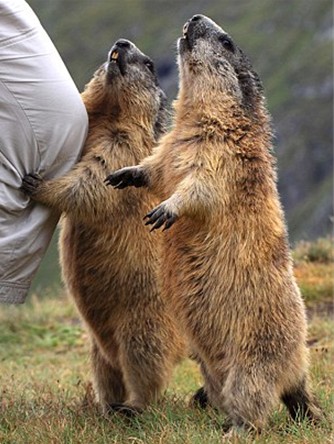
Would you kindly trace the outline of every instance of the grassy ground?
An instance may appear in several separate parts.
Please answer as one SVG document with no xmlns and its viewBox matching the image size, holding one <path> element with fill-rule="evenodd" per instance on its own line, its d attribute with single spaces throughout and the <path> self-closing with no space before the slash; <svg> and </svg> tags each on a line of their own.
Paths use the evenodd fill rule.
<svg viewBox="0 0 334 444">
<path fill-rule="evenodd" d="M 36 298 L 28 305 L 17 307 L 0 306 L 0 443 L 5 444 L 77 444 L 127 443 L 158 444 L 188 444 L 221 443 L 224 418 L 211 411 L 203 412 L 189 408 L 187 404 L 190 396 L 201 384 L 201 379 L 197 366 L 191 361 L 187 360 L 176 369 L 172 383 L 163 400 L 136 420 L 126 421 L 116 416 L 106 418 L 101 416 L 93 401 L 89 374 L 88 339 L 81 325 L 75 310 L 65 296 L 60 294 L 56 297 L 51 295 L 41 300 Z M 268 427 L 261 436 L 243 437 L 230 442 L 250 443 L 321 444 L 333 442 L 334 370 L 334 323 L 332 315 L 333 289 L 333 268 L 330 257 L 309 259 L 304 245 L 295 251 L 296 275 L 306 300 L 310 316 L 309 342 L 311 351 L 311 377 L 316 394 L 328 417 L 317 428 L 306 423 L 296 424 L 288 419 L 285 409 L 281 405 L 272 415 Z"/>
</svg>

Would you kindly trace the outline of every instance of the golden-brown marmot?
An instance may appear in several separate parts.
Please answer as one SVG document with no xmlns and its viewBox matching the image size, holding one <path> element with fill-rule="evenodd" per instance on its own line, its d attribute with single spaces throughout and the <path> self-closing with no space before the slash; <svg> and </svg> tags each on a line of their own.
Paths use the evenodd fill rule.
<svg viewBox="0 0 334 444">
<path fill-rule="evenodd" d="M 98 69 L 82 94 L 89 117 L 89 131 L 82 159 L 67 175 L 55 180 L 44 180 L 37 174 L 28 175 L 24 178 L 23 189 L 34 199 L 64 213 L 60 242 L 61 261 L 64 280 L 87 326 L 92 342 L 92 364 L 97 396 L 105 411 L 112 409 L 128 414 L 143 408 L 156 399 L 168 382 L 173 368 L 183 349 L 183 345 L 174 322 L 160 293 L 156 273 L 158 265 L 159 242 L 150 235 L 142 223 L 142 215 L 157 203 L 146 190 L 127 190 L 123 193 L 108 190 L 103 181 L 108 171 L 133 163 L 137 163 L 152 152 L 153 146 L 167 124 L 166 98 L 159 86 L 152 61 L 129 41 L 120 38 L 110 50 L 107 62 Z"/>
<path fill-rule="evenodd" d="M 179 55 L 180 87 L 176 103 L 174 125 L 170 133 L 163 137 L 155 152 L 135 167 L 125 168 L 108 176 L 108 183 L 119 188 L 129 185 L 144 186 L 164 201 L 147 215 L 147 224 L 152 224 L 154 229 L 161 227 L 170 228 L 164 235 L 162 268 L 165 295 L 171 298 L 175 313 L 186 330 L 195 353 L 199 356 L 206 387 L 194 397 L 205 406 L 206 396 L 212 405 L 226 412 L 234 426 L 261 428 L 278 400 L 283 400 L 293 417 L 306 416 L 315 419 L 319 413 L 308 387 L 308 354 L 306 346 L 306 322 L 304 305 L 293 276 L 284 218 L 277 191 L 274 161 L 272 155 L 272 132 L 260 81 L 247 58 L 229 35 L 210 19 L 202 15 L 195 15 L 184 25 L 184 34 L 178 44 Z"/>
</svg>

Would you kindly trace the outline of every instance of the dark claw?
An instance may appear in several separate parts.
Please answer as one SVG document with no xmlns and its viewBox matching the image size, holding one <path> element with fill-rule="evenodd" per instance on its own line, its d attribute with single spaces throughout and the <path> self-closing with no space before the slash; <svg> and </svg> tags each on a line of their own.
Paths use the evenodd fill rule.
<svg viewBox="0 0 334 444">
<path fill-rule="evenodd" d="M 42 177 L 40 175 L 36 174 L 28 174 L 23 177 L 22 182 L 34 185 L 37 184 L 38 184 L 42 181 Z"/>
<path fill-rule="evenodd" d="M 167 219 L 167 215 L 166 214 L 162 214 L 157 220 L 154 225 L 151 229 L 150 231 L 153 231 L 159 228 L 165 223 Z"/>
<path fill-rule="evenodd" d="M 158 207 L 156 208 L 145 216 L 145 217 L 149 217 L 149 220 L 144 224 L 146 225 L 150 225 L 154 223 L 163 215 L 164 211 L 162 207 Z"/>
<path fill-rule="evenodd" d="M 22 191 L 31 196 L 36 192 L 39 186 L 43 180 L 41 176 L 37 173 L 31 173 L 33 174 L 28 174 L 23 177 L 21 187 Z"/>
<path fill-rule="evenodd" d="M 177 216 L 175 215 L 171 215 L 169 219 L 166 222 L 165 226 L 163 230 L 164 231 L 168 229 L 174 224 L 177 219 Z"/>
<path fill-rule="evenodd" d="M 39 174 L 35 173 L 31 173 L 33 174 L 28 174 L 24 176 L 23 180 L 29 181 L 29 182 L 33 183 L 34 181 L 38 181 L 38 182 L 42 180 L 42 178 Z"/>
<path fill-rule="evenodd" d="M 145 220 L 146 218 L 150 218 L 154 213 L 157 209 L 158 208 L 154 208 L 154 209 L 150 211 L 150 212 L 145 215 L 143 219 Z"/>
<path fill-rule="evenodd" d="M 103 181 L 107 184 L 105 185 L 110 185 L 114 187 L 116 187 L 122 183 L 122 180 L 121 175 L 124 173 L 116 172 L 111 174 Z"/>
<path fill-rule="evenodd" d="M 177 215 L 173 213 L 166 211 L 165 205 L 161 203 L 161 205 L 155 208 L 151 212 L 147 213 L 143 220 L 148 219 L 145 223 L 145 225 L 153 225 L 150 231 L 153 231 L 160 228 L 165 224 L 163 231 L 169 229 L 174 223 L 177 219 Z"/>
<path fill-rule="evenodd" d="M 114 186 L 115 189 L 123 189 L 127 187 L 128 187 L 129 184 L 122 182 L 118 183 L 120 184 Z"/>
<path fill-rule="evenodd" d="M 140 168 L 136 167 L 125 167 L 110 174 L 104 181 L 106 185 L 110 185 L 117 189 L 122 189 L 131 186 L 138 188 L 146 185 L 146 179 L 144 174 Z"/>
</svg>

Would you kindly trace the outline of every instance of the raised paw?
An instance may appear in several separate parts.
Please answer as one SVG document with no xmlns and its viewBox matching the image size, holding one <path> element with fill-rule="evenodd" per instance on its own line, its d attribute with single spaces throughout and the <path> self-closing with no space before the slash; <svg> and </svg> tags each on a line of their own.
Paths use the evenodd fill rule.
<svg viewBox="0 0 334 444">
<path fill-rule="evenodd" d="M 167 230 L 174 224 L 178 217 L 176 213 L 170 209 L 166 201 L 162 203 L 147 214 L 143 219 L 149 219 L 145 223 L 145 225 L 153 225 L 150 231 L 154 231 L 154 230 L 158 229 L 164 225 L 163 231 Z"/>
<path fill-rule="evenodd" d="M 42 183 L 43 182 L 43 178 L 37 173 L 31 173 L 33 174 L 28 174 L 23 177 L 22 182 L 21 188 L 24 193 L 31 197 L 32 197 L 37 193 L 38 189 Z"/>
<path fill-rule="evenodd" d="M 117 189 L 122 189 L 130 186 L 139 187 L 145 186 L 147 183 L 145 175 L 143 171 L 138 167 L 125 167 L 110 174 L 105 180 L 106 185 L 110 185 Z"/>
<path fill-rule="evenodd" d="M 109 413 L 118 413 L 128 418 L 132 418 L 136 416 L 141 413 L 142 413 L 142 410 L 138 408 L 132 407 L 125 404 L 119 403 L 112 403 L 108 405 L 108 409 Z"/>
</svg>

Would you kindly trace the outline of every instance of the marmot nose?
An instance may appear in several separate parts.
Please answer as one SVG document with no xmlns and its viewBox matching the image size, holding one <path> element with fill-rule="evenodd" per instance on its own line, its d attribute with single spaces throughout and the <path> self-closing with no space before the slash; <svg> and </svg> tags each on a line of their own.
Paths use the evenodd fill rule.
<svg viewBox="0 0 334 444">
<path fill-rule="evenodd" d="M 123 48 L 125 49 L 130 48 L 131 44 L 128 40 L 124 39 L 120 39 L 116 41 L 115 46 L 119 48 Z"/>
</svg>

